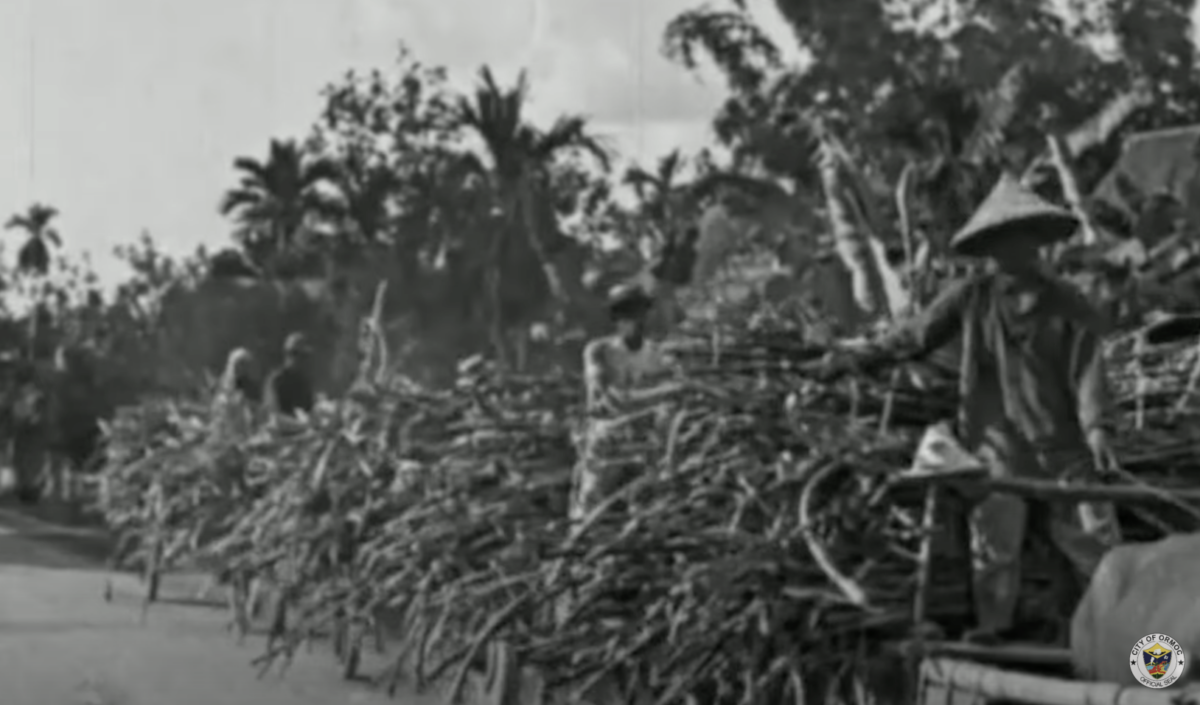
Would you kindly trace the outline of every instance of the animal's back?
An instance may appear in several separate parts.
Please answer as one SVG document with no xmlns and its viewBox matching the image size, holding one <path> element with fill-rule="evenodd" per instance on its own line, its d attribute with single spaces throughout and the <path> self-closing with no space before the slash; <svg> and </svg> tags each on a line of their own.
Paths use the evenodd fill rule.
<svg viewBox="0 0 1200 705">
<path fill-rule="evenodd" d="M 1071 637 L 1072 656 L 1078 673 L 1084 679 L 1103 682 L 1126 683 L 1130 682 L 1129 663 L 1135 643 L 1148 634 L 1165 634 L 1177 640 L 1188 653 L 1200 654 L 1200 557 L 1200 534 L 1182 534 L 1151 543 L 1122 545 L 1111 550 L 1101 562 L 1072 620 Z M 1193 681 L 1190 665 L 1184 672 L 1184 683 Z"/>
</svg>

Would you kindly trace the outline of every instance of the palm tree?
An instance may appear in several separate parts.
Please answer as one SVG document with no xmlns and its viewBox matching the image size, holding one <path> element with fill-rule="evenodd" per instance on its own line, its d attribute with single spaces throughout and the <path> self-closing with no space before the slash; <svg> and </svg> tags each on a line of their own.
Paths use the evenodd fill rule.
<svg viewBox="0 0 1200 705">
<path fill-rule="evenodd" d="M 633 187 L 640 203 L 642 214 L 660 227 L 667 226 L 672 217 L 676 215 L 672 197 L 679 186 L 677 182 L 686 163 L 680 151 L 676 149 L 660 157 L 653 172 L 637 166 L 629 167 L 624 176 L 624 182 Z"/>
<path fill-rule="evenodd" d="M 24 273 L 44 275 L 48 272 L 51 258 L 51 247 L 61 247 L 61 238 L 55 229 L 50 226 L 50 222 L 60 213 L 54 207 L 34 202 L 23 214 L 14 214 L 6 223 L 6 229 L 24 231 L 26 238 L 18 252 L 18 270 Z"/>
<path fill-rule="evenodd" d="M 389 221 L 389 200 L 399 187 L 400 181 L 395 172 L 383 165 L 376 165 L 354 173 L 345 173 L 338 179 L 339 189 L 343 199 L 342 206 L 345 210 L 344 217 L 352 227 L 355 236 L 364 242 L 375 243 L 383 236 Z"/>
<path fill-rule="evenodd" d="M 400 210 L 405 182 L 400 170 L 386 160 L 355 144 L 339 150 L 325 160 L 335 167 L 336 174 L 329 181 L 337 189 L 332 200 L 318 204 L 324 215 L 336 222 L 344 245 L 374 244 L 386 239 L 395 220 L 394 215 Z M 313 150 L 323 150 L 321 143 L 316 143 Z M 404 164 L 405 172 L 412 165 Z"/>
<path fill-rule="evenodd" d="M 226 192 L 220 204 L 220 214 L 233 217 L 238 225 L 235 237 L 257 265 L 261 265 L 273 257 L 292 249 L 302 228 L 312 223 L 315 218 L 336 217 L 340 210 L 329 192 L 322 191 L 322 186 L 333 185 L 339 176 L 336 166 L 326 159 L 309 157 L 295 140 L 271 140 L 267 158 L 263 161 L 241 156 L 233 161 L 233 166 L 242 176 L 238 186 Z"/>
<path fill-rule="evenodd" d="M 490 246 L 498 253 L 503 247 L 500 240 L 517 229 L 523 230 L 529 246 L 539 262 L 551 294 L 560 305 L 566 307 L 582 303 L 579 299 L 580 283 L 564 277 L 555 257 L 566 243 L 566 238 L 554 229 L 553 199 L 549 197 L 553 164 L 562 156 L 581 153 L 591 156 L 606 170 L 609 166 L 609 151 L 590 133 L 585 119 L 577 116 L 563 116 L 546 130 L 527 123 L 523 111 L 528 95 L 527 75 L 522 71 L 513 87 L 503 88 L 497 84 L 489 68 L 485 66 L 480 71 L 480 84 L 471 96 L 462 98 L 458 104 L 461 120 L 480 137 L 492 163 L 489 174 L 496 200 L 496 214 L 503 226 Z"/>
<path fill-rule="evenodd" d="M 42 277 L 48 272 L 51 259 L 51 248 L 61 247 L 62 241 L 57 231 L 50 226 L 51 222 L 58 214 L 58 210 L 51 206 L 33 202 L 24 213 L 13 214 L 7 222 L 5 228 L 11 230 L 22 230 L 25 234 L 25 241 L 18 251 L 17 269 L 19 273 L 36 277 Z M 31 360 L 36 356 L 39 331 L 39 321 L 45 315 L 44 298 L 48 293 L 45 286 L 34 286 L 33 291 L 33 306 L 29 314 L 28 325 L 28 353 Z"/>
</svg>

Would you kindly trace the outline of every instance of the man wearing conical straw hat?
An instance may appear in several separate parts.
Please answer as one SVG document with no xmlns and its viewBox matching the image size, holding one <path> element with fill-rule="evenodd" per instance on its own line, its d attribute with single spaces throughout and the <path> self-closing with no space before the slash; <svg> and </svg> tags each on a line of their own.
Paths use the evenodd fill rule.
<svg viewBox="0 0 1200 705">
<path fill-rule="evenodd" d="M 1100 342 L 1106 326 L 1100 315 L 1075 288 L 1046 271 L 1038 253 L 1043 247 L 1067 240 L 1079 226 L 1073 214 L 1047 203 L 1006 174 L 950 244 L 956 254 L 985 259 L 991 266 L 984 272 L 948 287 L 922 314 L 867 351 L 829 360 L 828 372 L 845 371 L 917 358 L 954 341 L 961 342 L 959 433 L 966 447 L 986 461 L 994 477 L 1026 476 L 1082 480 L 1113 462 L 1105 436 L 1107 394 Z M 1018 497 L 994 493 L 971 509 L 975 609 L 979 626 L 967 638 L 989 641 L 1012 629 L 1019 594 L 1021 549 L 1026 530 L 1027 504 Z M 1084 586 L 1106 550 L 1120 538 L 1111 504 L 1067 505 L 1054 503 L 1048 523 L 1051 542 L 1068 559 Z"/>
</svg>

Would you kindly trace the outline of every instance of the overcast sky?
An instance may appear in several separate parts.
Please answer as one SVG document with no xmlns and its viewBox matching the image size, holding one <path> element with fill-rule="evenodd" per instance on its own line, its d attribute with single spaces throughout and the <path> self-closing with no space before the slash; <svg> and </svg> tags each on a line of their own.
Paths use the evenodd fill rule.
<svg viewBox="0 0 1200 705">
<path fill-rule="evenodd" d="M 589 114 L 626 154 L 648 160 L 679 145 L 690 151 L 708 142 L 707 122 L 723 91 L 715 75 L 702 82 L 659 56 L 660 37 L 666 21 L 698 0 L 207 0 L 1 0 L 0 13 L 0 215 L 6 216 L 37 199 L 62 210 L 59 226 L 72 253 L 88 250 L 106 280 L 121 272 L 110 254 L 114 245 L 134 239 L 144 228 L 172 252 L 190 251 L 199 243 L 219 245 L 227 241 L 228 226 L 215 212 L 220 193 L 235 181 L 230 162 L 236 155 L 262 156 L 270 137 L 302 136 L 317 114 L 320 89 L 349 68 L 387 67 L 403 39 L 423 61 L 448 67 L 455 82 L 468 87 L 481 63 L 491 64 L 502 81 L 511 81 L 519 68 L 528 66 L 533 83 L 533 117 L 542 121 L 564 112 Z M 787 35 L 767 0 L 759 0 L 756 11 L 777 37 Z"/>
</svg>

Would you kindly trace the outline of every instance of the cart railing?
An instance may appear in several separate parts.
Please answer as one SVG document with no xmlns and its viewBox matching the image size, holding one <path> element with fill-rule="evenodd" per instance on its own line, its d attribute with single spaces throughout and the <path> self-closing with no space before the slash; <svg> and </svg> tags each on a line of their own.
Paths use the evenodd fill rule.
<svg viewBox="0 0 1200 705">
<path fill-rule="evenodd" d="M 1081 682 L 1022 673 L 1020 667 L 1049 666 L 1068 676 L 1072 670 L 1069 650 L 1031 647 L 1040 653 L 1014 653 L 1012 648 L 998 650 L 917 640 L 906 645 L 911 665 L 918 669 L 919 705 L 985 705 L 1017 703 L 1068 705 L 1179 703 L 1200 703 L 1200 696 L 1179 700 L 1180 691 L 1169 694 L 1144 688 L 1138 684 L 1123 685 Z M 892 488 L 906 487 L 925 491 L 922 543 L 919 555 L 912 618 L 915 628 L 926 624 L 933 557 L 932 545 L 944 494 L 949 487 L 966 486 L 975 497 L 984 493 L 1003 493 L 1037 501 L 1074 503 L 1093 501 L 1130 505 L 1136 514 L 1138 505 L 1158 504 L 1174 506 L 1200 520 L 1195 504 L 1200 503 L 1200 489 L 1153 487 L 1131 476 L 1120 477 L 1126 485 L 1063 483 L 1052 480 L 989 477 L 985 468 L 979 466 L 897 474 L 892 480 Z M 1010 656 L 1008 670 L 996 666 L 998 653 Z"/>
<path fill-rule="evenodd" d="M 921 661 L 918 705 L 1196 705 L 1200 704 L 1200 689 L 1177 689 L 1157 690 L 1146 688 L 1136 683 L 1124 685 L 1078 681 L 1031 674 L 961 658 L 930 656 Z"/>
</svg>

